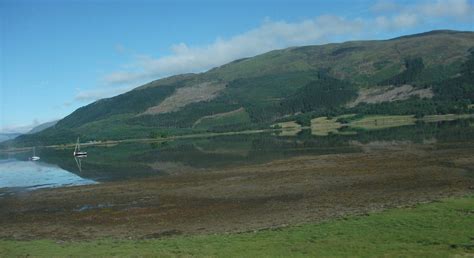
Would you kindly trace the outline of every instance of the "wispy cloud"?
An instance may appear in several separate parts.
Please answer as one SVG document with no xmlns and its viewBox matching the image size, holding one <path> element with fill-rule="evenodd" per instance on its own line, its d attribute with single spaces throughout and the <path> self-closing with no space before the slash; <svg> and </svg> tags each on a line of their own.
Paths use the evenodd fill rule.
<svg viewBox="0 0 474 258">
<path fill-rule="evenodd" d="M 376 17 L 372 24 L 374 28 L 389 31 L 394 31 L 402 29 L 404 29 L 416 26 L 420 21 L 419 16 L 412 13 L 402 13 L 394 16 L 380 16 Z"/>
<path fill-rule="evenodd" d="M 419 15 L 427 18 L 438 17 L 459 18 L 463 19 L 467 18 L 471 18 L 474 13 L 472 3 L 467 0 L 433 0 L 415 1 L 411 4 L 407 4 L 403 5 L 394 0 L 378 0 L 370 9 L 372 12 L 380 14 L 382 13 L 395 15 L 394 16 L 405 13 L 410 13 Z"/>
<path fill-rule="evenodd" d="M 153 79 L 160 77 L 181 73 L 192 72 L 201 72 L 213 67 L 218 66 L 236 59 L 244 57 L 251 56 L 279 48 L 282 48 L 290 46 L 324 42 L 333 36 L 342 35 L 356 35 L 360 33 L 364 27 L 362 20 L 347 20 L 341 17 L 327 15 L 294 23 L 282 21 L 274 21 L 267 19 L 258 27 L 254 29 L 232 37 L 228 39 L 217 38 L 212 44 L 203 46 L 189 46 L 185 43 L 179 43 L 171 46 L 172 55 L 155 58 L 149 55 L 144 55 L 136 56 L 132 67 L 137 68 L 138 72 L 120 71 L 114 72 L 105 76 L 103 80 L 107 83 L 113 84 L 128 83 L 143 79 Z"/>
<path fill-rule="evenodd" d="M 421 4 L 416 8 L 420 10 L 422 14 L 431 17 L 444 17 L 460 19 L 468 19 L 472 22 L 474 18 L 474 8 L 472 4 L 467 0 L 439 0 L 437 1 L 432 1 Z"/>
<path fill-rule="evenodd" d="M 296 22 L 276 21 L 269 19 L 264 20 L 261 25 L 255 28 L 228 38 L 217 38 L 209 45 L 189 45 L 183 42 L 170 46 L 171 54 L 159 57 L 155 57 L 149 54 L 135 55 L 132 62 L 124 65 L 124 69 L 113 72 L 100 79 L 102 86 L 92 90 L 80 91 L 76 96 L 75 101 L 91 101 L 121 93 L 148 81 L 176 74 L 194 72 L 201 72 L 237 59 L 257 55 L 275 49 L 308 44 L 319 44 L 340 39 L 349 40 L 371 35 L 372 31 L 382 32 L 395 31 L 413 28 L 434 18 L 461 19 L 472 19 L 474 7 L 468 0 L 448 0 L 424 1 L 406 5 L 401 5 L 395 1 L 383 0 L 375 3 L 370 9 L 375 15 L 368 17 L 348 19 L 344 17 L 329 15 L 325 15 Z M 124 53 L 126 48 L 122 45 L 118 45 L 114 48 L 119 52 Z"/>
<path fill-rule="evenodd" d="M 385 0 L 379 0 L 372 6 L 370 8 L 371 11 L 377 13 L 384 13 L 393 12 L 397 11 L 401 9 L 401 5 L 393 1 Z"/>
<path fill-rule="evenodd" d="M 0 127 L 0 133 L 26 133 L 32 129 L 40 124 L 41 124 L 38 119 L 34 119 L 30 124 L 17 124 L 5 125 Z"/>
<path fill-rule="evenodd" d="M 127 50 L 123 45 L 119 43 L 120 44 L 116 44 L 115 47 L 115 51 L 120 54 L 122 54 L 126 52 Z"/>
<path fill-rule="evenodd" d="M 394 30 L 414 27 L 431 19 L 435 19 L 444 18 L 448 19 L 474 22 L 474 6 L 467 0 L 447 0 L 425 1 L 403 6 L 394 1 L 384 0 L 380 0 L 372 6 L 371 11 L 377 14 L 381 14 L 375 20 L 375 26 L 381 29 Z"/>
<path fill-rule="evenodd" d="M 75 97 L 74 98 L 75 101 L 84 102 L 89 102 L 104 98 L 113 96 L 127 91 L 133 88 L 135 86 L 131 85 L 125 85 L 127 86 L 113 87 L 100 87 L 95 89 L 89 90 L 79 90 Z M 64 105 L 67 106 L 71 105 L 71 102 L 65 102 Z"/>
</svg>

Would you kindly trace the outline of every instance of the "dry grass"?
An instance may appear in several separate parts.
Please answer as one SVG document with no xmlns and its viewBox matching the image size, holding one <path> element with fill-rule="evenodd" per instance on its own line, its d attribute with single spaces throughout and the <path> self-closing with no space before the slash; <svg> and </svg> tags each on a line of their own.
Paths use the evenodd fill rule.
<svg viewBox="0 0 474 258">
<path fill-rule="evenodd" d="M 342 127 L 342 124 L 336 121 L 338 119 L 336 118 L 329 119 L 326 117 L 319 117 L 311 120 L 311 131 L 313 135 L 322 136 L 326 136 L 330 133 L 338 133 L 338 129 Z"/>
<path fill-rule="evenodd" d="M 411 125 L 415 124 L 416 118 L 412 115 L 398 115 L 386 116 L 380 115 L 382 116 L 368 116 L 350 123 L 351 127 L 371 130 L 375 129 L 379 129 L 402 126 Z"/>
<path fill-rule="evenodd" d="M 463 119 L 474 118 L 474 114 L 446 114 L 444 115 L 429 115 L 422 117 L 424 118 L 419 119 L 424 122 L 431 122 L 450 121 L 455 121 L 453 120 Z"/>
<path fill-rule="evenodd" d="M 285 122 L 277 123 L 276 125 L 280 126 L 282 130 L 278 135 L 281 136 L 295 136 L 302 130 L 302 126 L 294 121 L 288 121 L 290 122 Z"/>
</svg>

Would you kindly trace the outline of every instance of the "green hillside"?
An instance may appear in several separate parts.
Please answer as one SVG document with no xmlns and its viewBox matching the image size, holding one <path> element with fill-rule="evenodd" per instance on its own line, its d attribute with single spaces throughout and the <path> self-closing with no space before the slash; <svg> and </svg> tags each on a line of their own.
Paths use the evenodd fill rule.
<svg viewBox="0 0 474 258">
<path fill-rule="evenodd" d="M 425 33 L 378 41 L 359 41 L 313 46 L 295 47 L 273 51 L 250 58 L 240 59 L 200 74 L 185 74 L 157 80 L 115 97 L 100 100 L 78 109 L 52 127 L 35 134 L 21 136 L 9 144 L 23 146 L 72 142 L 78 135 L 84 140 L 143 138 L 162 133 L 167 134 L 182 134 L 208 131 L 212 132 L 231 131 L 268 127 L 277 121 L 295 119 L 301 123 L 318 116 L 332 116 L 348 113 L 371 114 L 414 114 L 418 115 L 471 112 L 469 108 L 474 102 L 474 32 L 442 31 L 434 31 Z M 351 106 L 350 103 L 361 97 L 363 92 L 377 87 L 381 89 L 376 97 L 370 95 Z"/>
</svg>

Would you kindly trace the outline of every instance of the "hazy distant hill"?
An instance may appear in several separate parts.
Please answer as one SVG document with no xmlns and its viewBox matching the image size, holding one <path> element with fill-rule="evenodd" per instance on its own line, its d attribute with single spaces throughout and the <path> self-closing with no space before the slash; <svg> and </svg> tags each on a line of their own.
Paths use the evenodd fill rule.
<svg viewBox="0 0 474 258">
<path fill-rule="evenodd" d="M 20 135 L 22 134 L 18 133 L 0 133 L 0 142 L 2 142 L 13 139 L 19 136 Z"/>
<path fill-rule="evenodd" d="M 37 133 L 43 130 L 55 125 L 59 120 L 55 120 L 57 121 L 53 121 L 41 124 L 33 128 L 25 134 L 32 134 Z M 0 142 L 5 142 L 3 141 L 11 140 L 21 135 L 24 135 L 21 133 L 0 133 Z"/>
<path fill-rule="evenodd" d="M 85 140 L 136 138 L 159 134 L 180 134 L 195 131 L 229 131 L 268 126 L 279 119 L 300 118 L 302 113 L 308 116 L 331 115 L 351 112 L 355 113 L 426 114 L 456 112 L 467 112 L 474 99 L 474 32 L 446 31 L 434 31 L 415 35 L 410 35 L 389 40 L 355 41 L 342 43 L 288 48 L 234 61 L 204 73 L 180 75 L 154 81 L 123 94 L 110 98 L 100 100 L 78 109 L 60 121 L 56 125 L 36 134 L 21 136 L 14 142 L 19 145 L 72 142 L 78 136 Z"/>
<path fill-rule="evenodd" d="M 33 128 L 29 131 L 28 130 L 27 134 L 32 134 L 37 133 L 55 125 L 59 120 L 54 120 L 56 121 L 52 121 L 44 123 L 43 123 Z"/>
</svg>

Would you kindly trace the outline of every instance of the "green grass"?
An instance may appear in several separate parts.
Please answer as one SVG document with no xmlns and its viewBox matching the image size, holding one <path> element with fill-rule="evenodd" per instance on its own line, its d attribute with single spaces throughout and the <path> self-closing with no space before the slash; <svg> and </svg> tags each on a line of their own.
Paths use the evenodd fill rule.
<svg viewBox="0 0 474 258">
<path fill-rule="evenodd" d="M 334 220 L 319 224 L 308 224 L 275 230 L 266 230 L 252 233 L 182 236 L 151 240 L 118 240 L 108 239 L 77 242 L 68 242 L 60 243 L 49 240 L 22 241 L 0 240 L 0 256 L 5 257 L 33 255 L 45 257 L 56 256 L 193 256 L 246 257 L 296 257 L 333 256 L 378 257 L 382 256 L 393 257 L 443 257 L 459 255 L 474 255 L 474 196 L 464 198 L 450 199 L 439 202 L 421 205 L 411 208 L 393 209 L 379 213 Z"/>
</svg>

